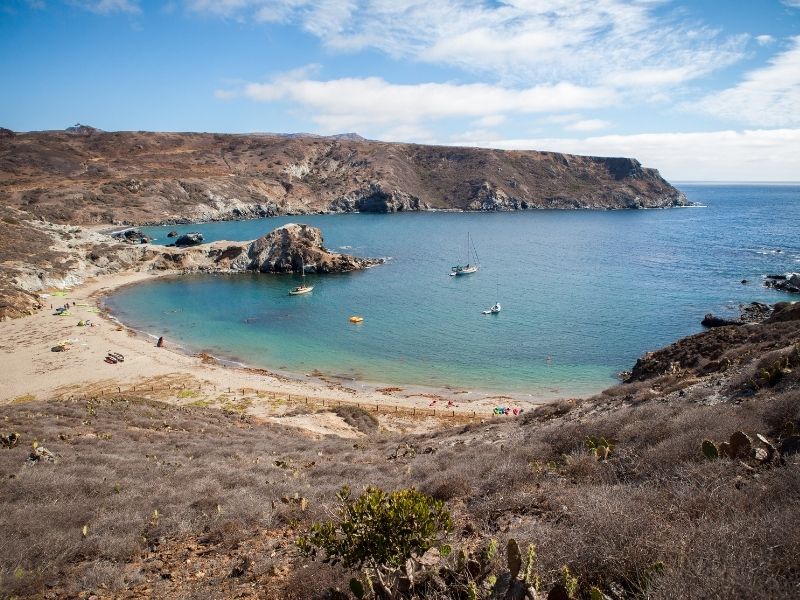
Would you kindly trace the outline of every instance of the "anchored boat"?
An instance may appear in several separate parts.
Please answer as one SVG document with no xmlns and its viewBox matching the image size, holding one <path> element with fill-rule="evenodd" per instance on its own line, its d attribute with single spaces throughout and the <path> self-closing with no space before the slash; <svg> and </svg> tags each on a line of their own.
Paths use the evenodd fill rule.
<svg viewBox="0 0 800 600">
<path fill-rule="evenodd" d="M 457 276 L 469 274 L 476 272 L 479 268 L 479 260 L 474 245 L 471 241 L 470 235 L 468 232 L 467 249 L 467 263 L 463 265 L 456 265 L 451 268 L 450 276 Z M 472 263 L 469 262 L 473 255 L 476 262 Z"/>
<path fill-rule="evenodd" d="M 302 284 L 294 288 L 289 291 L 289 295 L 299 295 L 309 293 L 314 289 L 314 286 L 307 285 L 305 281 L 305 271 L 304 262 L 301 258 L 302 272 Z"/>
</svg>

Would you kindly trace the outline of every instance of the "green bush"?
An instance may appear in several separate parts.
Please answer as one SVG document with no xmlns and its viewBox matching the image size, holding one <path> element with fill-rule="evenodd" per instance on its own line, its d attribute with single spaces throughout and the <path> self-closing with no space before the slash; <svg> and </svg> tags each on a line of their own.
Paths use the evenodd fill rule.
<svg viewBox="0 0 800 600">
<path fill-rule="evenodd" d="M 413 489 L 400 490 L 390 493 L 369 486 L 358 499 L 352 500 L 350 490 L 346 485 L 337 494 L 340 504 L 338 515 L 340 520 L 313 524 L 309 533 L 298 540 L 298 546 L 304 554 L 316 558 L 320 550 L 325 552 L 324 562 L 341 563 L 347 567 L 357 568 L 369 566 L 401 567 L 413 555 L 420 555 L 436 544 L 444 533 L 452 530 L 452 518 L 443 503 Z"/>
</svg>

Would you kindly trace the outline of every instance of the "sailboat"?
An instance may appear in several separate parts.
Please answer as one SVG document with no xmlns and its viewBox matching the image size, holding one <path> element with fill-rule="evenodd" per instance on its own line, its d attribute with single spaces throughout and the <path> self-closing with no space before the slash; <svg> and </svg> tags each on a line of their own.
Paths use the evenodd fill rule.
<svg viewBox="0 0 800 600">
<path fill-rule="evenodd" d="M 491 314 L 498 314 L 501 310 L 501 306 L 499 302 L 499 282 L 497 285 L 496 297 L 496 301 L 492 307 L 486 310 L 482 311 L 482 314 L 486 315 Z"/>
<path fill-rule="evenodd" d="M 314 289 L 314 286 L 307 285 L 305 281 L 305 268 L 303 259 L 301 257 L 302 273 L 302 284 L 294 288 L 289 291 L 289 295 L 299 295 L 309 293 Z"/>
<path fill-rule="evenodd" d="M 456 265 L 451 268 L 450 276 L 456 276 L 470 274 L 476 272 L 479 268 L 478 256 L 468 232 L 467 249 L 467 263 L 464 265 Z M 470 263 L 470 256 L 474 256 L 476 262 Z"/>
</svg>

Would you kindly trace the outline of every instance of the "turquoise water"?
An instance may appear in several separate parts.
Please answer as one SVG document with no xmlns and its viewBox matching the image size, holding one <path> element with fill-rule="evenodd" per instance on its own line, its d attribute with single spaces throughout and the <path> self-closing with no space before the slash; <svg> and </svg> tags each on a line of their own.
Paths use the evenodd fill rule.
<svg viewBox="0 0 800 600">
<path fill-rule="evenodd" d="M 311 295 L 291 297 L 286 294 L 300 279 L 289 275 L 200 275 L 152 281 L 121 289 L 107 303 L 122 321 L 154 335 L 162 335 L 194 352 L 203 350 L 253 365 L 299 373 L 318 371 L 373 382 L 509 392 L 547 396 L 592 393 L 614 383 L 616 373 L 631 367 L 639 355 L 699 330 L 704 313 L 734 314 L 738 303 L 789 299 L 788 295 L 761 287 L 762 274 L 800 269 L 800 186 L 729 186 L 683 185 L 680 189 L 704 208 L 637 211 L 542 211 L 507 213 L 440 213 L 360 214 L 293 217 L 144 229 L 165 244 L 167 231 L 202 231 L 207 241 L 253 239 L 286 222 L 306 222 L 322 229 L 327 247 L 359 255 L 390 258 L 386 264 L 358 273 L 306 277 L 316 287 Z M 468 231 L 480 257 L 481 271 L 467 277 L 448 277 L 449 267 L 465 259 Z M 504 307 L 500 315 L 481 315 L 497 298 Z M 365 323 L 353 326 L 347 317 L 362 314 Z"/>
</svg>

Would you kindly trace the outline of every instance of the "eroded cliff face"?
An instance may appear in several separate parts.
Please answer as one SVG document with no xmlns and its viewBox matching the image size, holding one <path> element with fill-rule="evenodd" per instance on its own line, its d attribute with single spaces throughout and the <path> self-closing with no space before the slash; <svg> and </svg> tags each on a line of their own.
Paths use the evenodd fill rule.
<svg viewBox="0 0 800 600">
<path fill-rule="evenodd" d="M 535 151 L 510 151 L 387 143 L 353 139 L 267 135 L 225 135 L 126 132 L 108 133 L 90 129 L 85 132 L 38 132 L 0 136 L 0 201 L 52 222 L 79 224 L 101 223 L 145 224 L 245 218 L 337 211 L 389 212 L 431 209 L 494 210 L 599 208 L 606 209 L 677 206 L 686 204 L 686 198 L 654 170 L 643 168 L 636 159 L 587 157 Z"/>
</svg>

